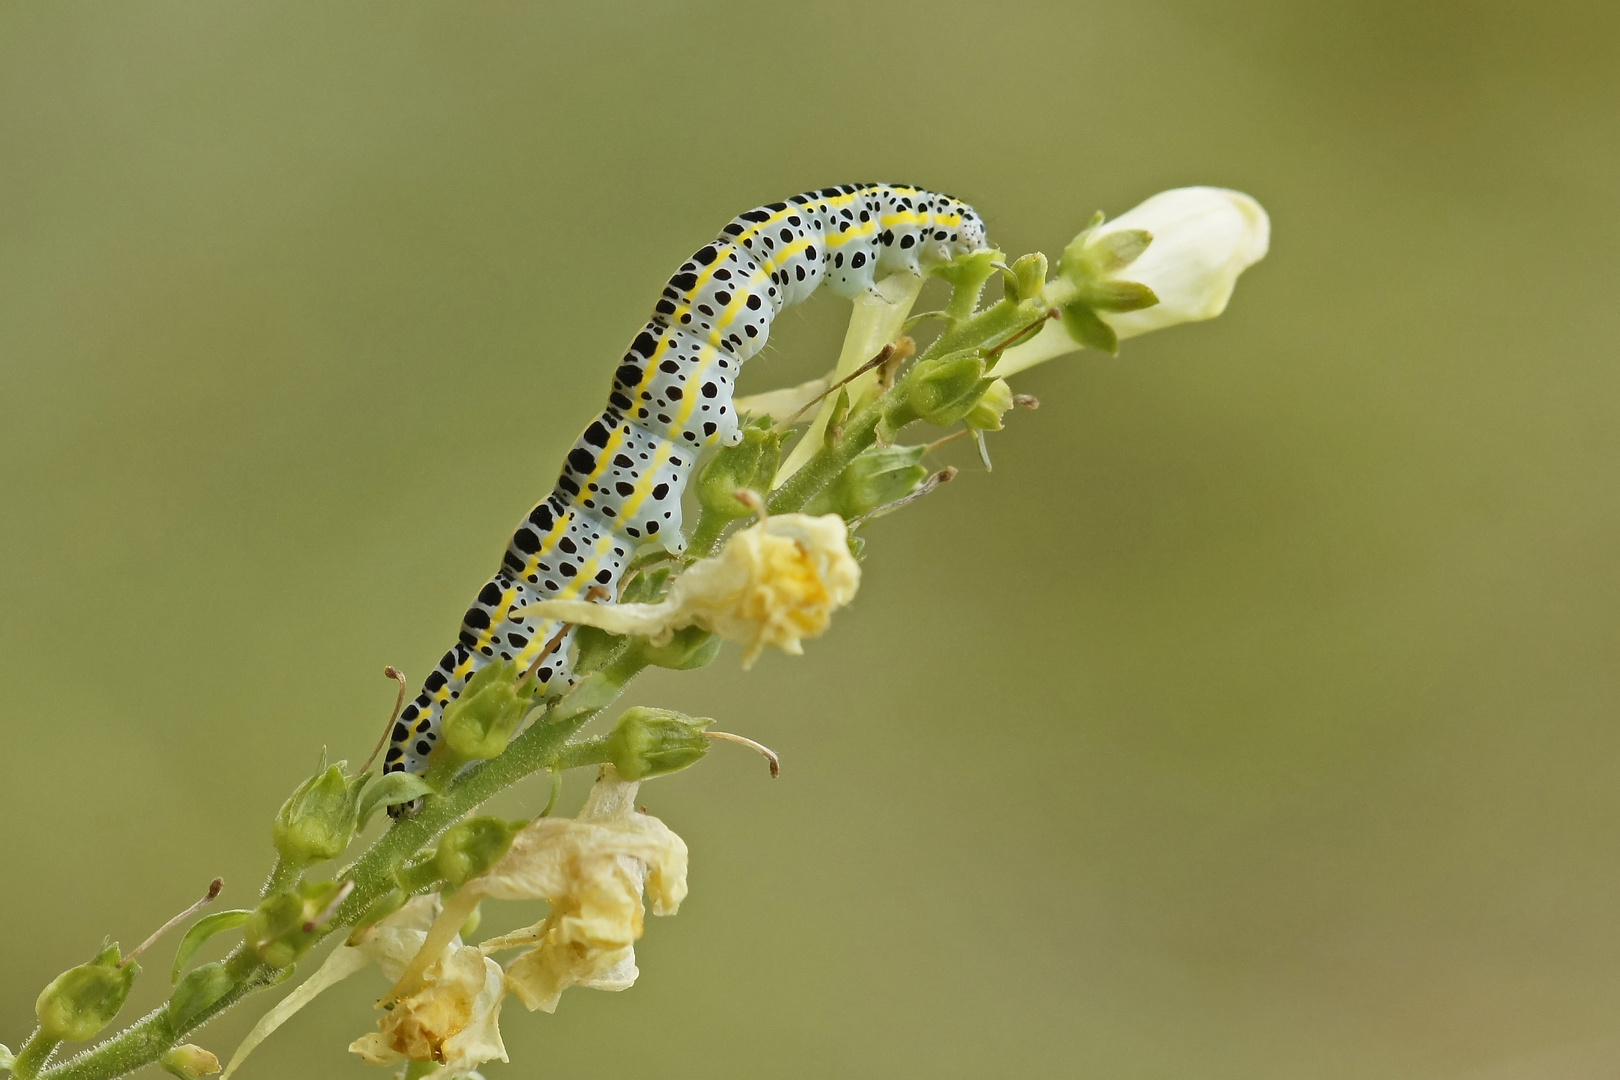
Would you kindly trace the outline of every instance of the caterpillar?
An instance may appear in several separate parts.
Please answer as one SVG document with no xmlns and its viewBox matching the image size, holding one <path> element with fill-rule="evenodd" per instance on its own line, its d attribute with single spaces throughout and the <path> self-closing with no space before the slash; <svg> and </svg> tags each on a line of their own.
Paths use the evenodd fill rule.
<svg viewBox="0 0 1620 1080">
<path fill-rule="evenodd" d="M 573 444 L 554 490 L 519 523 L 497 570 L 465 613 L 458 642 L 446 652 L 392 728 L 383 771 L 425 773 L 439 741 L 439 718 L 474 673 L 497 658 L 532 666 L 545 694 L 557 694 L 574 684 L 569 658 L 570 634 L 559 624 L 521 616 L 522 607 L 546 599 L 585 596 L 594 586 L 613 591 L 638 545 L 660 543 L 674 555 L 684 551 L 680 499 L 701 451 L 717 444 L 734 445 L 743 437 L 731 397 L 740 366 L 766 344 L 774 315 L 825 285 L 837 295 L 855 297 L 889 274 L 920 272 L 986 245 L 983 221 L 969 205 L 951 197 L 908 186 L 865 182 L 821 189 L 743 212 L 678 268 L 614 372 L 607 406 Z"/>
</svg>

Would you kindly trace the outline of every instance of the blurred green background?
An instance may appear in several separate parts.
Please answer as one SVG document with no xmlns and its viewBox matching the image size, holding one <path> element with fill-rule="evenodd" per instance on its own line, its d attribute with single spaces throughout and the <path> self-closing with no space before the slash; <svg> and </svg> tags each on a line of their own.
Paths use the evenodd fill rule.
<svg viewBox="0 0 1620 1080">
<path fill-rule="evenodd" d="M 1018 386 L 1044 402 L 994 439 L 995 473 L 971 465 L 957 484 L 873 528 L 862 596 L 804 656 L 647 679 L 627 699 L 712 715 L 783 753 L 781 781 L 736 747 L 643 794 L 692 847 L 692 897 L 677 918 L 650 921 L 637 987 L 621 996 L 571 990 L 555 1017 L 506 1010 L 507 1076 L 1586 1079 L 1620 1072 L 1620 758 L 1617 576 L 1620 8 L 1595 2 L 1078 3 L 8 4 L 0 8 L 0 853 L 0 1041 L 20 1043 L 39 987 L 111 934 L 130 946 L 220 873 L 239 904 L 269 865 L 268 818 L 320 753 L 363 758 L 393 697 L 383 664 L 425 675 L 520 515 L 543 493 L 669 271 L 737 211 L 809 187 L 867 177 L 909 180 L 969 198 L 1006 251 L 1058 250 L 1096 207 L 1117 214 L 1160 188 L 1208 182 L 1253 192 L 1274 216 L 1272 256 L 1245 276 L 1227 316 L 1035 369 Z M 371 1023 L 376 974 L 348 983 L 269 1042 L 241 1076 L 382 1077 L 343 1051 Z M 784 316 L 744 388 L 763 389 L 819 371 L 835 352 L 847 307 L 827 296 Z M 271 996 L 204 1029 L 197 1040 L 225 1057 Z M 159 1001 L 172 942 L 157 953 L 127 1015 Z M 537 783 L 501 805 L 514 815 L 543 799 Z"/>
</svg>

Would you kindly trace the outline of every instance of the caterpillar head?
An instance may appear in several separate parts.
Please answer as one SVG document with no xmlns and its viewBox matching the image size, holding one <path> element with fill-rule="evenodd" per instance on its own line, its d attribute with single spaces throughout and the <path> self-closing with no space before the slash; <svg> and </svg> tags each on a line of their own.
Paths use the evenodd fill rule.
<svg viewBox="0 0 1620 1080">
<path fill-rule="evenodd" d="M 984 221 L 976 212 L 969 208 L 964 210 L 959 230 L 959 243 L 966 252 L 978 251 L 988 248 L 987 231 Z"/>
</svg>

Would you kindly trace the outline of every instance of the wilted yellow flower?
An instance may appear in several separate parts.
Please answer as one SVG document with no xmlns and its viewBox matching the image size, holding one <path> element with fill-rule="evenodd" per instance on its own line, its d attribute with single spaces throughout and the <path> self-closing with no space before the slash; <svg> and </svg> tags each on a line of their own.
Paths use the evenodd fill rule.
<svg viewBox="0 0 1620 1080">
<path fill-rule="evenodd" d="M 434 1076 L 462 1077 L 487 1060 L 508 1060 L 497 1024 L 504 990 L 501 968 L 475 947 L 451 945 L 425 973 L 425 987 L 395 1003 L 379 1020 L 379 1029 L 350 1044 L 350 1049 L 371 1064 L 388 1065 L 407 1060 L 438 1063 L 445 1068 Z"/>
<path fill-rule="evenodd" d="M 497 1026 L 502 989 L 501 968 L 477 949 L 466 946 L 452 933 L 425 970 L 421 988 L 380 1020 L 379 1031 L 359 1039 L 349 1048 L 374 1064 L 388 1064 L 406 1059 L 434 1061 L 447 1067 L 435 1076 L 464 1077 L 483 1060 L 507 1059 Z M 221 1080 L 227 1080 L 255 1047 L 323 990 L 375 962 L 390 979 L 397 981 L 420 952 L 441 909 L 438 895 L 419 896 L 367 930 L 364 940 L 356 945 L 341 945 L 329 955 L 319 970 L 261 1019 L 234 1055 Z"/>
<path fill-rule="evenodd" d="M 694 624 L 747 647 L 742 662 L 749 667 L 766 644 L 795 655 L 802 653 L 801 639 L 819 636 L 827 628 L 832 612 L 852 601 L 860 581 L 860 567 L 849 551 L 846 524 L 838 515 L 785 514 L 769 517 L 734 534 L 717 556 L 697 561 L 676 579 L 664 601 L 653 604 L 598 604 L 575 600 L 550 600 L 524 609 L 537 617 L 595 626 L 615 633 L 645 636 L 657 644 L 667 643 L 674 631 Z"/>
<path fill-rule="evenodd" d="M 485 874 L 465 883 L 438 917 L 424 944 L 423 955 L 431 954 L 437 940 L 446 940 L 483 898 L 548 901 L 552 910 L 542 923 L 480 944 L 485 954 L 513 948 L 529 948 L 506 971 L 506 986 L 532 1010 L 554 1011 L 561 991 L 573 985 L 622 991 L 637 978 L 632 945 L 643 934 L 643 888 L 656 915 L 673 914 L 686 894 L 687 850 L 684 842 L 657 818 L 635 811 L 634 798 L 638 783 L 625 780 L 606 765 L 578 819 L 540 818 L 521 829 L 504 857 Z M 391 997 L 414 994 L 418 986 L 432 983 L 432 968 L 418 970 L 420 957 L 403 974 Z"/>
<path fill-rule="evenodd" d="M 500 889 L 508 893 L 544 897 L 552 908 L 545 921 L 517 934 L 482 944 L 490 950 L 532 943 L 536 946 L 507 965 L 506 984 L 530 1010 L 554 1011 L 563 990 L 575 985 L 607 990 L 626 990 L 639 975 L 632 945 L 643 933 L 642 893 L 644 886 L 656 915 L 673 914 L 686 894 L 687 848 L 660 820 L 634 811 L 636 783 L 623 780 L 608 765 L 577 820 L 539 819 L 515 840 Z"/>
</svg>

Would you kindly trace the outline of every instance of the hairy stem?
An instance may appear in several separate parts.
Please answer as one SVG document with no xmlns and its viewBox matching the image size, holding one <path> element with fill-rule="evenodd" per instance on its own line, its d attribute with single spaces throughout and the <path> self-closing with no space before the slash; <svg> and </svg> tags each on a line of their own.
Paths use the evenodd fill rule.
<svg viewBox="0 0 1620 1080">
<path fill-rule="evenodd" d="M 356 886 L 317 941 L 349 925 L 384 895 L 396 888 L 395 866 L 431 842 L 451 824 L 504 789 L 535 772 L 553 766 L 570 738 L 614 699 L 645 664 L 634 650 L 623 650 L 599 671 L 588 674 L 577 686 L 520 734 L 500 757 L 470 768 L 444 796 L 430 796 L 420 813 L 396 823 L 340 876 Z M 67 1062 L 38 1074 L 39 1080 L 111 1080 L 152 1063 L 188 1033 L 258 989 L 277 982 L 286 972 L 260 966 L 181 1029 L 171 1023 L 166 1005 L 155 1010 L 113 1038 Z M 270 882 L 290 884 L 296 878 L 279 865 Z M 243 951 L 240 945 L 232 959 Z"/>
<path fill-rule="evenodd" d="M 61 1041 L 45 1036 L 42 1029 L 37 1029 L 18 1051 L 11 1067 L 12 1075 L 23 1080 L 37 1076 Z"/>
</svg>

